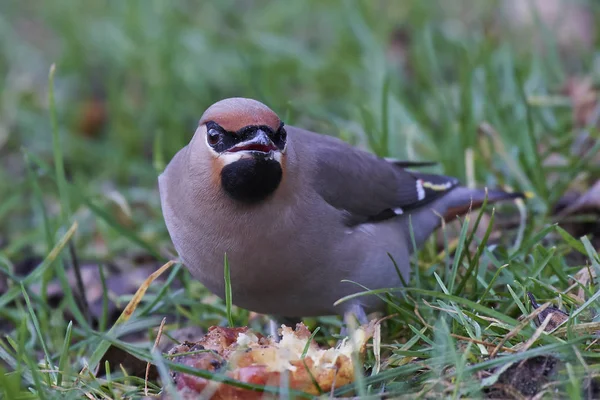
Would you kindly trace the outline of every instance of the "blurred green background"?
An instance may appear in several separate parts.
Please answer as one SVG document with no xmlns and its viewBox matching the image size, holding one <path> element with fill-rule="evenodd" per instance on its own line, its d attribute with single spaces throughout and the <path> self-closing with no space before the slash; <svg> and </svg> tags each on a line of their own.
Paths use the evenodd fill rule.
<svg viewBox="0 0 600 400">
<path fill-rule="evenodd" d="M 267 104 L 289 123 L 337 136 L 386 156 L 441 161 L 438 170 L 478 185 L 502 185 L 538 194 L 531 207 L 544 215 L 563 194 L 578 173 L 573 169 L 581 155 L 568 151 L 575 140 L 571 103 L 560 91 L 570 76 L 597 76 L 600 62 L 597 41 L 598 3 L 582 1 L 521 2 L 517 1 L 288 1 L 228 0 L 215 2 L 175 1 L 3 1 L 0 5 L 0 221 L 0 245 L 8 259 L 44 253 L 42 214 L 32 181 L 36 180 L 51 227 L 58 228 L 59 205 L 55 181 L 38 162 L 53 162 L 52 131 L 48 102 L 48 71 L 56 63 L 55 88 L 56 112 L 67 176 L 72 185 L 71 208 L 81 224 L 77 240 L 86 257 L 109 258 L 132 247 L 131 241 L 109 227 L 82 199 L 92 202 L 152 246 L 168 242 L 158 202 L 155 178 L 175 152 L 188 142 L 205 107 L 230 95 L 255 98 Z M 566 166 L 549 178 L 543 163 L 558 148 Z M 485 153 L 478 126 L 488 121 L 495 130 Z M 467 175 L 468 149 L 474 150 L 471 175 Z"/>
<path fill-rule="evenodd" d="M 525 293 L 531 291 L 541 304 L 548 299 L 576 316 L 597 306 L 594 278 L 577 285 L 570 279 L 593 264 L 600 271 L 595 249 L 599 249 L 598 191 L 581 196 L 600 180 L 600 91 L 600 2 L 593 0 L 307 0 L 298 1 L 229 0 L 214 1 L 161 0 L 0 0 L 0 334 L 0 387 L 11 378 L 14 391 L 27 398 L 61 389 L 75 398 L 92 386 L 98 398 L 117 397 L 100 382 L 78 371 L 91 359 L 98 365 L 109 340 L 137 331 L 144 354 L 135 345 L 121 346 L 145 361 L 150 356 L 153 332 L 163 315 L 170 316 L 168 331 L 187 325 L 204 328 L 227 324 L 227 308 L 177 265 L 162 284 L 155 283 L 123 329 L 105 334 L 143 279 L 174 254 L 161 214 L 156 178 L 173 155 L 189 141 L 204 110 L 215 101 L 232 96 L 254 97 L 274 109 L 286 123 L 337 136 L 380 155 L 405 159 L 440 161 L 431 171 L 457 176 L 467 185 L 498 187 L 529 192 L 534 195 L 516 212 L 497 215 L 491 236 L 472 235 L 445 250 L 433 238 L 418 256 L 411 289 L 427 291 L 426 297 L 444 296 L 442 282 L 450 283 L 451 303 L 462 305 L 469 317 L 457 322 L 454 308 L 430 306 L 397 295 L 399 317 L 388 319 L 383 343 L 389 346 L 380 376 L 388 391 L 405 394 L 435 387 L 436 393 L 461 389 L 470 398 L 487 390 L 485 379 L 493 363 L 516 362 L 533 353 L 542 355 L 538 342 L 527 353 L 512 351 L 526 341 L 540 339 L 532 324 L 518 336 L 503 336 L 512 352 L 490 361 L 481 341 L 496 342 L 532 309 Z M 577 352 L 576 375 L 570 370 L 566 390 L 579 394 L 583 373 L 598 373 L 597 350 L 575 334 L 561 352 Z M 75 220 L 79 224 L 73 239 L 60 255 L 49 253 Z M 308 325 L 324 327 L 319 336 L 328 337 L 339 331 L 339 320 L 323 318 Z M 480 303 L 479 312 L 503 321 L 504 328 L 474 317 L 475 309 L 461 300 Z M 262 329 L 262 324 L 235 307 L 235 323 Z M 431 356 L 426 372 L 414 377 L 420 366 L 406 360 Z M 84 283 L 75 285 L 73 273 L 81 263 Z M 58 364 L 64 372 L 63 387 L 52 377 Z M 468 251 L 451 260 L 452 250 L 465 244 Z M 584 221 L 574 220 L 591 209 L 596 214 Z M 143 393 L 143 381 L 138 381 L 131 393 Z M 48 76 L 55 64 L 53 91 Z M 568 208 L 570 221 L 556 212 Z M 463 341 L 467 335 L 478 340 L 479 345 Z M 542 344 L 558 340 L 542 334 Z M 493 219 L 487 214 L 480 231 Z M 73 346 L 68 345 L 73 320 Z M 62 183 L 61 158 L 67 182 Z M 578 240 L 591 232 L 591 240 Z M 559 220 L 564 231 L 552 225 Z M 438 382 L 445 373 L 446 386 Z"/>
</svg>

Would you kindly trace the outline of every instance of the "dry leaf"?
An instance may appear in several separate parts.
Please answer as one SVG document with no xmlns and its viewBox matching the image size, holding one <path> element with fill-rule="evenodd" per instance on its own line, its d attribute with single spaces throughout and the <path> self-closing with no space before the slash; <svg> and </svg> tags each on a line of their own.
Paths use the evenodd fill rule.
<svg viewBox="0 0 600 400">
<path fill-rule="evenodd" d="M 573 114 L 573 122 L 576 127 L 585 127 L 594 122 L 597 110 L 599 93 L 591 78 L 587 77 L 570 77 L 561 91 L 571 99 Z"/>
<path fill-rule="evenodd" d="M 538 315 L 535 321 L 538 326 L 545 320 L 548 315 L 552 315 L 550 321 L 544 330 L 547 332 L 551 332 L 552 331 L 562 324 L 569 318 L 568 314 L 555 307 L 549 306 L 543 311 Z M 527 294 L 531 302 L 533 308 L 537 309 L 540 307 L 532 293 L 528 292 Z"/>
<path fill-rule="evenodd" d="M 588 213 L 600 213 L 600 180 L 598 180 L 589 190 L 578 198 L 571 204 L 566 207 L 560 212 L 559 216 L 563 217 L 567 215 L 579 214 Z"/>
<path fill-rule="evenodd" d="M 555 36 L 560 51 L 568 53 L 579 48 L 589 50 L 593 48 L 595 37 L 595 27 L 593 15 L 585 3 L 568 0 L 504 0 L 502 4 L 505 19 L 512 29 L 530 31 L 536 47 L 543 48 L 544 44 L 544 36 L 548 34 L 547 29 Z M 545 25 L 545 29 L 540 29 L 539 22 Z"/>
<path fill-rule="evenodd" d="M 134 294 L 138 288 L 142 285 L 147 277 L 156 270 L 156 261 L 142 265 L 133 266 L 130 268 L 124 269 L 104 268 L 108 299 L 108 323 L 114 322 L 126 304 L 118 304 L 114 302 L 119 296 Z M 80 268 L 83 285 L 85 289 L 85 297 L 89 307 L 89 311 L 93 320 L 99 320 L 103 312 L 103 288 L 99 268 L 97 264 L 83 264 Z M 51 304 L 57 304 L 63 299 L 64 295 L 62 286 L 57 278 L 47 285 L 47 293 L 48 299 Z M 67 274 L 68 282 L 74 293 L 78 293 L 75 275 L 73 269 L 68 269 Z M 33 293 L 39 294 L 41 289 L 41 283 L 30 286 Z"/>
<path fill-rule="evenodd" d="M 586 295 L 584 287 L 589 287 L 590 283 L 594 282 L 596 277 L 596 273 L 595 269 L 588 266 L 586 266 L 579 271 L 575 274 L 574 278 L 580 285 L 577 292 L 577 296 L 581 304 L 583 304 L 585 300 Z"/>
</svg>

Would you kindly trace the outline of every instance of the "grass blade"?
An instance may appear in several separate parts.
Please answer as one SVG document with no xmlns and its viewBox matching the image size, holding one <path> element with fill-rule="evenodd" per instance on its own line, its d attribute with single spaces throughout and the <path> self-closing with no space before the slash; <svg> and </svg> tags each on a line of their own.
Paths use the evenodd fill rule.
<svg viewBox="0 0 600 400">
<path fill-rule="evenodd" d="M 115 323 L 111 328 L 107 334 L 109 336 L 115 333 L 115 330 L 121 325 L 128 321 L 139 304 L 151 283 L 165 271 L 173 265 L 175 261 L 169 261 L 148 277 L 136 292 Z M 110 342 L 104 340 L 99 343 L 96 349 L 89 359 L 88 365 L 89 371 L 95 371 L 105 353 L 110 346 Z"/>
<path fill-rule="evenodd" d="M 58 367 L 59 365 L 59 370 L 57 374 L 56 385 L 60 387 L 62 384 L 62 379 L 63 375 L 67 370 L 69 359 L 69 353 L 72 335 L 72 330 L 73 324 L 71 320 L 68 325 L 66 330 L 65 337 L 62 350 L 60 357 Z"/>
<path fill-rule="evenodd" d="M 56 374 L 52 370 L 54 369 L 51 360 L 50 354 L 47 347 L 45 339 L 42 334 L 39 323 L 38 319 L 33 309 L 31 302 L 24 285 L 21 283 L 21 290 L 27 306 L 30 316 L 32 322 L 34 326 L 38 340 L 43 350 L 47 368 L 50 372 L 50 376 L 53 378 L 52 381 L 56 382 Z M 50 384 L 50 380 L 46 383 Z"/>
<path fill-rule="evenodd" d="M 57 258 L 74 234 L 78 227 L 77 222 L 74 222 L 69 229 L 54 247 L 39 266 L 25 278 L 20 282 L 26 286 L 41 280 L 45 273 L 52 265 L 52 264 Z M 0 308 L 5 307 L 10 302 L 14 300 L 21 292 L 21 288 L 15 286 L 10 289 L 0 297 Z"/>
<path fill-rule="evenodd" d="M 224 258 L 224 273 L 225 289 L 225 293 L 226 311 L 228 322 L 230 327 L 235 327 L 232 314 L 232 292 L 230 272 L 230 268 L 227 256 L 225 253 Z"/>
</svg>

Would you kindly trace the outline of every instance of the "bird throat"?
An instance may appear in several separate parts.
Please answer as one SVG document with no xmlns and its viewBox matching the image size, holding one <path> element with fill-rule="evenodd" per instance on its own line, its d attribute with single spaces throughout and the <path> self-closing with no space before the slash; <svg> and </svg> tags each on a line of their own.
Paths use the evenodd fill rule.
<svg viewBox="0 0 600 400">
<path fill-rule="evenodd" d="M 261 156 L 253 156 L 248 158 L 243 158 L 227 165 L 222 169 L 221 176 L 221 185 L 225 192 L 232 198 L 239 201 L 247 203 L 255 203 L 265 199 L 276 190 L 280 183 L 282 178 L 282 169 L 280 163 L 274 159 Z"/>
</svg>

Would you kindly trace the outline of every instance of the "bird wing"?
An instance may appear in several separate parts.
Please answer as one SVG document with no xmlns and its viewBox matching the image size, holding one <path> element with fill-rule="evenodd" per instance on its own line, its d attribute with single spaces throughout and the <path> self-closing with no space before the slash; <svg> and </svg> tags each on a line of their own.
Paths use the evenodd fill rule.
<svg viewBox="0 0 600 400">
<path fill-rule="evenodd" d="M 339 139 L 302 130 L 296 128 L 288 133 L 296 134 L 300 130 L 306 151 L 311 152 L 314 156 L 313 183 L 316 190 L 325 201 L 337 209 L 345 210 L 348 214 L 350 224 L 387 219 L 424 205 L 442 196 L 457 186 L 458 180 L 450 177 L 409 171 L 402 167 L 412 164 L 408 162 L 389 161 L 349 145 Z"/>
</svg>

